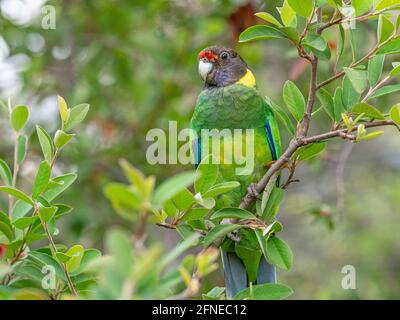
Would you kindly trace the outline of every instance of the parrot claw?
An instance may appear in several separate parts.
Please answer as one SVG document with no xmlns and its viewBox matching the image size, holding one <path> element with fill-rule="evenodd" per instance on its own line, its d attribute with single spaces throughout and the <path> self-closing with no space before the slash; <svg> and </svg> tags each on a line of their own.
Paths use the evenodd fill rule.
<svg viewBox="0 0 400 320">
<path fill-rule="evenodd" d="M 259 192 L 257 191 L 256 184 L 254 183 L 252 184 L 248 187 L 248 190 L 247 188 L 249 194 L 256 199 L 260 200 L 261 198 Z"/>
</svg>

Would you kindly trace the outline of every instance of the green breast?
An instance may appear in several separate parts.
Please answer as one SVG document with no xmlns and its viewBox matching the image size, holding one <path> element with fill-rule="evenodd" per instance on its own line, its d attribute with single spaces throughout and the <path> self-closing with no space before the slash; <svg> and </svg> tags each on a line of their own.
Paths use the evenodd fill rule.
<svg viewBox="0 0 400 320">
<path fill-rule="evenodd" d="M 194 114 L 192 120 L 192 128 L 196 130 L 205 129 L 223 129 L 225 128 L 234 129 L 257 128 L 265 126 L 265 106 L 263 100 L 256 89 L 239 84 L 235 84 L 226 87 L 206 89 L 201 92 L 198 98 Z"/>
</svg>

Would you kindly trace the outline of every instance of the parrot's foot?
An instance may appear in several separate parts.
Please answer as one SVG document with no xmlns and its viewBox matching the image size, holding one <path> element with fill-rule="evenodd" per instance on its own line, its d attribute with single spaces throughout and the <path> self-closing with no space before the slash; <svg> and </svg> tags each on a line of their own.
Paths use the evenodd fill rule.
<svg viewBox="0 0 400 320">
<path fill-rule="evenodd" d="M 256 183 L 252 183 L 248 188 L 248 192 L 252 197 L 256 199 L 261 200 L 261 198 L 259 192 L 258 192 L 256 187 Z"/>
</svg>

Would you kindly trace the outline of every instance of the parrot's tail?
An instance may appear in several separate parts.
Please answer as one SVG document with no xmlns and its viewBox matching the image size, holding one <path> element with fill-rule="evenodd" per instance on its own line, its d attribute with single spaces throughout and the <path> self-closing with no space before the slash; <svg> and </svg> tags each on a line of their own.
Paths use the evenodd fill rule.
<svg viewBox="0 0 400 320">
<path fill-rule="evenodd" d="M 225 252 L 221 250 L 221 253 L 225 279 L 226 294 L 228 298 L 232 298 L 240 291 L 248 287 L 247 274 L 244 266 L 238 256 L 234 253 Z M 268 263 L 263 256 L 260 263 L 257 278 L 257 284 L 272 283 L 276 283 L 276 270 L 275 266 Z"/>
</svg>

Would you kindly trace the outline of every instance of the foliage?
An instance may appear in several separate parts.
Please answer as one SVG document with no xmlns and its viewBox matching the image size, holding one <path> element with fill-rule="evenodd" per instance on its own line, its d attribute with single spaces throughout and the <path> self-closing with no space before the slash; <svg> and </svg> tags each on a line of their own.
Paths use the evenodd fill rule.
<svg viewBox="0 0 400 320">
<path fill-rule="evenodd" d="M 345 192 L 346 207 L 335 206 L 335 172 L 327 170 L 336 164 L 336 153 L 342 146 L 332 141 L 318 141 L 299 147 L 282 170 L 285 190 L 265 192 L 262 203 L 257 203 L 258 215 L 236 208 L 215 208 L 215 199 L 238 187 L 235 181 L 221 185 L 215 184 L 215 168 L 204 168 L 207 174 L 178 173 L 192 168 L 151 166 L 145 162 L 145 134 L 152 127 L 166 128 L 167 119 L 175 119 L 184 126 L 190 115 L 199 86 L 193 65 L 198 50 L 214 42 L 228 43 L 227 21 L 240 4 L 236 1 L 204 1 L 194 6 L 159 0 L 146 6 L 126 1 L 117 6 L 109 2 L 70 2 L 57 6 L 57 30 L 43 31 L 38 23 L 22 28 L 1 17 L 2 36 L 14 54 L 23 52 L 31 61 L 30 67 L 21 72 L 25 93 L 17 96 L 18 105 L 12 108 L 3 100 L 9 126 L 0 125 L 2 137 L 0 152 L 1 209 L 8 208 L 8 194 L 16 201 L 11 219 L 7 212 L 0 213 L 0 279 L 10 284 L 1 288 L 1 298 L 69 298 L 71 292 L 63 265 L 71 272 L 71 278 L 81 298 L 131 298 L 202 297 L 206 299 L 224 299 L 224 289 L 218 279 L 210 284 L 205 270 L 214 271 L 217 252 L 210 247 L 241 230 L 253 232 L 264 255 L 284 270 L 292 268 L 291 273 L 281 272 L 281 280 L 295 288 L 295 298 L 327 298 L 333 291 L 336 297 L 396 297 L 399 293 L 392 285 L 392 260 L 381 259 L 399 250 L 390 235 L 394 233 L 396 217 L 388 219 L 389 214 L 398 211 L 398 193 L 396 146 L 388 137 L 388 147 L 379 140 L 357 144 L 357 159 L 344 183 L 352 192 Z M 349 20 L 341 15 L 337 0 L 305 1 L 305 6 L 298 6 L 295 1 L 269 1 L 257 16 L 268 24 L 251 26 L 240 35 L 241 44 L 237 48 L 255 72 L 261 92 L 268 88 L 269 100 L 281 125 L 283 137 L 291 139 L 295 134 L 303 119 L 309 82 L 306 72 L 286 76 L 301 65 L 295 54 L 317 56 L 319 63 L 317 100 L 312 113 L 312 132 L 340 130 L 342 139 L 358 142 L 377 138 L 383 131 L 370 131 L 369 124 L 377 125 L 378 121 L 392 121 L 400 126 L 400 110 L 395 97 L 399 93 L 397 56 L 399 52 L 398 23 L 394 20 L 399 3 L 391 1 L 352 1 L 356 11 L 356 29 L 346 29 Z M 26 109 L 37 115 L 39 110 L 22 106 L 23 101 L 35 100 L 35 107 L 55 92 L 62 92 L 71 102 L 88 101 L 97 107 L 89 112 L 90 121 L 84 134 L 77 139 L 70 131 L 87 111 L 87 104 L 69 109 L 64 99 L 59 98 L 61 125 L 56 131 L 54 120 L 40 121 L 32 134 L 32 126 L 24 127 Z M 335 273 L 339 261 L 347 264 L 351 252 L 366 271 L 363 277 L 371 286 L 359 293 L 339 292 L 336 283 L 328 282 L 325 270 Z M 163 249 L 173 250 L 158 244 L 170 238 L 148 227 L 148 245 L 142 241 L 147 222 L 174 229 L 181 235 L 183 247 L 171 256 L 163 254 Z M 292 292 L 285 285 L 247 289 L 239 298 L 285 298 Z M 346 229 L 328 235 L 319 229 L 304 223 L 303 211 L 332 230 L 342 210 L 347 212 Z M 42 270 L 43 265 L 55 265 L 57 281 L 56 290 L 41 290 Z M 35 163 L 35 174 L 14 185 L 12 162 L 22 167 Z M 45 39 L 45 51 L 33 52 L 23 40 L 37 35 Z M 10 271 L 5 261 L 13 259 L 21 245 L 17 239 L 32 231 L 32 235 L 26 239 L 26 255 L 18 256 Z M 56 244 L 56 255 L 43 243 L 48 237 L 43 227 L 46 223 L 52 237 L 73 245 Z M 115 164 L 122 154 L 142 171 L 121 160 L 120 165 L 130 184 L 121 183 L 122 178 Z M 104 193 L 121 219 L 109 214 L 110 208 L 99 192 L 106 182 Z M 178 259 L 179 254 L 192 247 L 200 248 L 200 254 Z M 79 243 L 100 248 L 105 233 L 105 256 L 95 249 L 84 249 Z M 301 169 L 303 184 L 298 188 L 293 184 L 297 167 Z M 343 238 L 352 242 L 345 249 L 331 244 Z M 62 157 L 57 173 L 51 163 L 62 150 Z M 219 222 L 226 218 L 240 219 L 237 224 L 224 226 Z M 74 204 L 75 214 L 60 220 L 72 209 L 60 201 Z M 274 209 L 279 202 L 285 214 L 277 218 Z M 16 147 L 16 162 L 9 151 L 11 139 Z M 74 173 L 66 174 L 76 165 L 81 176 L 77 181 Z M 282 234 L 297 255 L 293 264 L 292 251 L 282 239 Z M 156 262 L 165 261 L 163 268 L 148 268 Z M 336 22 L 319 33 L 318 28 L 331 21 Z M 315 266 L 313 260 L 324 261 L 327 267 Z M 378 279 L 387 284 L 386 289 L 377 288 Z M 125 226 L 107 230 L 111 223 Z M 324 283 L 324 288 L 315 290 L 316 283 Z M 336 79 L 326 84 L 332 71 Z M 195 192 L 188 186 L 194 180 L 196 187 Z M 368 258 L 356 255 L 368 251 Z M 366 51 L 373 38 L 372 51 Z M 319 21 L 316 7 L 322 10 Z M 285 224 L 285 232 L 276 237 Z M 154 175 L 160 183 L 156 188 Z M 141 171 L 152 174 L 147 178 Z"/>
</svg>

